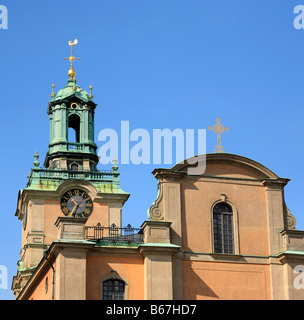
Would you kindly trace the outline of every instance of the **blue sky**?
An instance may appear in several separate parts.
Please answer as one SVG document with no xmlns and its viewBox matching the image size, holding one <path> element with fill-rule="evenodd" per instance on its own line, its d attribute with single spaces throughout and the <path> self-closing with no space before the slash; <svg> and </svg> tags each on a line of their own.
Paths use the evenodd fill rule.
<svg viewBox="0 0 304 320">
<path fill-rule="evenodd" d="M 77 74 L 77 83 L 86 91 L 93 84 L 94 101 L 98 104 L 95 120 L 95 137 L 103 128 L 110 128 L 120 131 L 121 121 L 130 121 L 130 129 L 143 128 L 152 133 L 152 129 L 207 129 L 219 117 L 224 125 L 231 129 L 223 135 L 222 142 L 227 152 L 251 158 L 263 164 L 280 176 L 291 180 L 285 189 L 285 199 L 288 207 L 297 219 L 297 229 L 304 229 L 304 215 L 301 204 L 303 172 L 304 68 L 304 30 L 295 30 L 293 23 L 296 16 L 293 12 L 295 6 L 304 2 L 279 0 L 221 0 L 215 1 L 193 0 L 138 0 L 94 1 L 64 0 L 40 1 L 2 0 L 0 3 L 8 8 L 8 30 L 0 30 L 0 71 L 1 145 L 2 155 L 0 159 L 2 204 L 0 231 L 0 264 L 8 267 L 9 289 L 12 277 L 16 274 L 21 242 L 21 223 L 15 216 L 18 190 L 25 187 L 26 177 L 32 166 L 34 152 L 38 151 L 42 166 L 49 141 L 49 121 L 46 112 L 53 82 L 56 92 L 66 84 L 69 65 L 63 58 L 69 56 L 68 41 L 77 38 L 79 42 L 74 50 L 75 56 L 82 58 L 74 64 Z M 146 212 L 156 197 L 156 181 L 150 173 L 156 167 L 171 167 L 167 165 L 130 165 L 120 165 L 122 189 L 132 194 L 123 210 L 123 223 L 138 226 L 146 219 Z M 216 134 L 207 131 L 207 153 L 212 152 L 216 143 Z M 0 299 L 13 299 L 11 290 L 0 290 Z"/>
</svg>

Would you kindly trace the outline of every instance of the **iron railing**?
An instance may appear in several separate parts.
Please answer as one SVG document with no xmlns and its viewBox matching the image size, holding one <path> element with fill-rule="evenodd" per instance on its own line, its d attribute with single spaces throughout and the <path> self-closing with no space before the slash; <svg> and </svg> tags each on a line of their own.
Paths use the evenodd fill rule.
<svg viewBox="0 0 304 320">
<path fill-rule="evenodd" d="M 117 227 L 114 223 L 109 227 L 104 227 L 99 223 L 95 226 L 85 226 L 85 237 L 87 240 L 91 240 L 99 242 L 101 241 L 105 242 L 116 243 L 129 243 L 127 244 L 136 243 L 143 243 L 143 234 L 142 229 L 138 228 L 131 227 L 130 224 L 123 228 Z"/>
</svg>

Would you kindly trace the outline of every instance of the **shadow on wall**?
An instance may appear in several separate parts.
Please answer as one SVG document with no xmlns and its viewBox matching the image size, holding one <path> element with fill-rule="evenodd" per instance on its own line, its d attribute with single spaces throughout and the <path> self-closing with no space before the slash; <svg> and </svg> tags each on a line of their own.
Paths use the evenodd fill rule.
<svg viewBox="0 0 304 320">
<path fill-rule="evenodd" d="M 190 281 L 187 281 L 190 285 L 189 289 L 187 293 L 187 297 L 183 297 L 188 300 L 211 299 L 220 299 L 220 298 L 196 273 L 192 268 L 189 268 L 188 275 Z"/>
</svg>

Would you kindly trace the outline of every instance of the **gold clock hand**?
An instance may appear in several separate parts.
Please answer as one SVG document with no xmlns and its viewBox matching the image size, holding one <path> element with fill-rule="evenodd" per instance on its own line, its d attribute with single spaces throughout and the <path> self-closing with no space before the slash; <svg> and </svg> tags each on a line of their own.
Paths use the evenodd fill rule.
<svg viewBox="0 0 304 320">
<path fill-rule="evenodd" d="M 70 214 L 70 216 L 72 216 L 75 209 L 78 205 L 76 204 L 78 203 L 76 203 L 72 210 Z"/>
</svg>

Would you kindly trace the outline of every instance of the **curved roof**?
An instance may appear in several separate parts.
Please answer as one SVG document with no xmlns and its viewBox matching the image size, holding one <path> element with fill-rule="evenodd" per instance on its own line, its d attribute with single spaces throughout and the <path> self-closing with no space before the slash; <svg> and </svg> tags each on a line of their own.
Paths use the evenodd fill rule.
<svg viewBox="0 0 304 320">
<path fill-rule="evenodd" d="M 267 178 L 274 179 L 280 178 L 273 172 L 269 169 L 263 165 L 251 159 L 241 156 L 233 154 L 223 153 L 213 153 L 211 154 L 206 154 L 206 170 L 200 174 L 203 175 L 209 175 L 212 170 L 214 171 L 216 166 L 220 168 L 223 168 L 222 171 L 226 176 L 229 175 L 231 168 L 237 168 L 234 170 L 234 174 L 240 173 L 246 175 L 248 175 L 256 179 L 263 179 Z M 198 162 L 199 157 L 204 157 L 202 156 L 195 156 L 175 165 L 170 171 L 184 171 L 190 166 L 195 166 Z M 222 176 L 221 171 L 217 169 L 217 176 Z"/>
<path fill-rule="evenodd" d="M 76 84 L 76 80 L 69 78 L 67 85 L 62 89 L 58 91 L 53 100 L 51 101 L 56 101 L 65 99 L 70 97 L 75 96 L 82 100 L 86 102 L 91 101 L 91 97 L 90 97 L 89 93 L 84 90 L 79 86 Z"/>
</svg>

